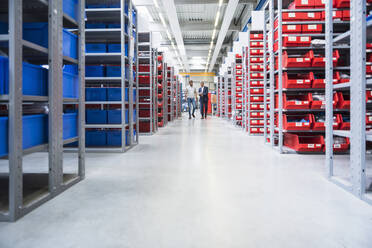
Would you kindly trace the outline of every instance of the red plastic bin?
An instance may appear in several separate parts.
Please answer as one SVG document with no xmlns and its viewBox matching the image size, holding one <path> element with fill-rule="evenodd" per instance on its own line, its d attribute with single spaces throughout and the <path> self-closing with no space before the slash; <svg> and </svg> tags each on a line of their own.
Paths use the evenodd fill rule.
<svg viewBox="0 0 372 248">
<path fill-rule="evenodd" d="M 254 64 L 250 65 L 250 70 L 253 71 L 263 71 L 264 70 L 264 66 L 260 64 Z"/>
<path fill-rule="evenodd" d="M 144 76 L 140 75 L 138 76 L 139 82 L 139 84 L 150 84 L 150 76 Z"/>
<path fill-rule="evenodd" d="M 313 51 L 311 49 L 310 54 L 311 52 L 313 57 L 311 65 L 313 67 L 324 67 L 325 65 L 325 56 L 323 55 L 315 55 Z M 340 57 L 339 52 L 338 50 L 334 50 L 333 53 L 333 59 L 332 57 L 333 62 L 333 66 L 337 66 L 338 61 Z"/>
<path fill-rule="evenodd" d="M 284 51 L 282 56 L 283 60 L 282 66 L 285 68 L 289 68 L 294 67 L 298 68 L 299 67 L 310 67 L 311 65 L 311 64 L 313 53 L 309 53 L 313 51 L 310 51 L 301 57 L 288 57 L 288 55 L 286 51 Z M 278 67 L 278 63 L 276 63 L 277 66 L 275 67 Z"/>
<path fill-rule="evenodd" d="M 263 34 L 250 34 L 250 39 L 253 40 L 262 40 L 263 38 Z"/>
<path fill-rule="evenodd" d="M 263 62 L 263 58 L 259 57 L 251 57 L 250 59 L 250 63 L 262 63 Z"/>
<path fill-rule="evenodd" d="M 343 18 L 343 10 L 334 10 L 332 14 L 333 14 L 333 19 L 337 19 L 342 20 Z M 322 11 L 321 17 L 322 15 L 322 20 L 325 20 L 325 11 Z"/>
<path fill-rule="evenodd" d="M 325 107 L 326 101 L 320 100 L 314 100 L 314 98 L 312 98 L 311 107 L 311 109 L 324 109 Z M 336 108 L 338 100 L 338 98 L 337 94 L 334 94 L 333 97 L 333 108 Z"/>
<path fill-rule="evenodd" d="M 242 65 L 236 65 L 236 69 L 241 70 L 242 69 Z"/>
<path fill-rule="evenodd" d="M 312 115 L 310 114 L 306 114 L 298 115 L 300 114 L 294 115 L 288 115 L 284 114 L 283 117 L 283 126 L 284 130 L 295 131 L 306 131 L 311 129 L 312 125 Z M 300 120 L 305 120 L 308 122 L 303 122 Z"/>
<path fill-rule="evenodd" d="M 318 78 L 315 78 L 313 79 L 312 88 L 322 89 L 325 88 L 325 79 L 321 78 L 322 79 Z M 340 76 L 339 72 L 335 72 L 333 76 L 333 84 L 335 84 L 339 83 L 340 77 Z"/>
<path fill-rule="evenodd" d="M 289 74 L 286 72 L 285 71 L 282 75 L 282 87 L 285 88 L 289 89 L 296 88 L 310 88 L 314 77 L 312 72 L 308 73 L 294 74 Z M 275 88 L 278 88 L 278 76 L 276 76 L 276 80 L 277 84 L 276 85 L 277 87 Z"/>
<path fill-rule="evenodd" d="M 288 95 L 285 93 L 283 93 L 283 109 L 309 109 L 311 104 L 312 98 L 312 97 L 311 93 L 303 94 L 292 95 Z M 279 99 L 278 95 L 275 96 L 275 100 L 276 108 L 280 107 L 279 106 Z"/>
<path fill-rule="evenodd" d="M 150 66 L 148 65 L 139 65 L 139 72 L 150 72 Z"/>
<path fill-rule="evenodd" d="M 324 131 L 325 129 L 325 122 L 317 122 L 316 119 L 315 115 L 312 115 L 313 120 L 312 121 L 313 123 L 312 130 L 317 131 Z M 335 130 L 339 129 L 340 123 L 339 115 L 334 115 L 333 120 L 333 129 Z"/>
<path fill-rule="evenodd" d="M 264 42 L 260 41 L 251 41 L 250 43 L 250 47 L 255 48 L 259 48 L 264 46 Z"/>
<path fill-rule="evenodd" d="M 301 26 L 302 33 L 322 33 L 322 24 L 305 24 Z"/>
<path fill-rule="evenodd" d="M 350 95 L 343 94 L 342 92 L 337 92 L 337 108 L 340 109 L 350 109 Z"/>
<path fill-rule="evenodd" d="M 251 88 L 250 90 L 250 94 L 255 95 L 265 94 L 264 93 L 264 89 L 263 88 L 259 88 L 255 89 L 256 88 Z"/>
<path fill-rule="evenodd" d="M 255 56 L 263 55 L 264 51 L 263 49 L 253 49 L 250 51 L 250 55 Z"/>
<path fill-rule="evenodd" d="M 345 152 L 349 149 L 350 145 L 350 139 L 345 137 L 336 137 L 339 139 L 343 139 L 344 141 L 344 143 L 333 144 L 333 151 L 336 152 Z M 325 147 L 324 150 L 325 152 Z"/>
<path fill-rule="evenodd" d="M 366 115 L 366 125 L 372 125 L 372 117 L 371 113 L 367 114 Z"/>
<path fill-rule="evenodd" d="M 324 137 L 321 135 L 302 135 L 286 133 L 284 135 L 284 145 L 298 152 L 322 152 L 325 143 L 324 141 Z"/>
<path fill-rule="evenodd" d="M 350 130 L 350 117 L 346 115 L 340 114 L 339 115 L 339 123 L 340 121 L 339 129 L 342 130 Z"/>
<path fill-rule="evenodd" d="M 287 36 L 283 37 L 283 46 L 286 47 L 307 47 L 311 45 L 311 37 L 309 36 Z"/>
<path fill-rule="evenodd" d="M 256 102 L 254 103 L 259 102 L 263 102 L 264 100 L 263 96 L 251 96 L 250 99 L 251 102 Z"/>
<path fill-rule="evenodd" d="M 250 76 L 251 79 L 263 79 L 264 78 L 264 74 L 262 73 L 251 73 Z"/>
<path fill-rule="evenodd" d="M 263 87 L 264 86 L 264 82 L 262 81 L 250 81 L 250 86 L 253 87 Z"/>
<path fill-rule="evenodd" d="M 342 18 L 340 18 L 344 21 L 349 21 L 350 19 L 350 10 L 342 10 Z"/>
<path fill-rule="evenodd" d="M 294 0 L 293 3 L 295 9 L 307 9 L 314 8 L 314 0 Z"/>
</svg>

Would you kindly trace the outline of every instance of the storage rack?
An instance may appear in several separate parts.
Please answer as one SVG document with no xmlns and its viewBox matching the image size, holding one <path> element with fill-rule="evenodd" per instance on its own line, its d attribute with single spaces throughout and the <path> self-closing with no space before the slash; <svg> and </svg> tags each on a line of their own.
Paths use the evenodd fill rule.
<svg viewBox="0 0 372 248">
<path fill-rule="evenodd" d="M 246 98 L 247 106 L 247 124 L 246 122 L 248 133 L 251 135 L 264 135 L 265 117 L 264 115 L 265 111 L 265 105 L 267 107 L 267 95 L 264 91 L 264 49 L 263 33 L 260 31 L 248 31 L 248 46 L 246 52 L 246 59 L 247 63 L 246 70 L 247 71 L 246 76 L 247 83 L 246 84 L 246 90 L 247 100 Z"/>
<path fill-rule="evenodd" d="M 324 149 L 324 117 L 325 111 L 324 90 L 325 86 L 324 81 L 325 76 L 324 59 L 325 55 L 324 45 L 316 46 L 311 41 L 315 39 L 324 39 L 324 6 L 320 0 L 304 2 L 297 0 L 293 2 L 279 0 L 270 2 L 269 12 L 271 30 L 273 30 L 273 45 L 269 48 L 271 56 L 275 57 L 275 66 L 270 66 L 270 83 L 274 86 L 275 97 L 271 100 L 275 102 L 275 108 L 270 110 L 270 115 L 275 115 L 275 119 L 270 125 L 270 130 L 274 130 L 274 138 L 270 140 L 273 146 L 277 143 L 280 153 L 302 152 L 307 153 L 322 153 Z M 339 58 L 338 53 L 343 55 L 345 47 L 340 45 L 334 55 L 335 63 Z M 342 28 L 348 21 L 334 21 L 338 28 Z M 345 71 L 349 67 L 336 65 L 335 69 Z M 339 114 L 346 112 L 346 108 L 334 109 Z"/>
<path fill-rule="evenodd" d="M 165 83 L 165 74 L 166 74 L 164 69 L 165 65 L 162 52 L 158 52 L 156 57 L 157 59 L 157 72 L 158 102 L 158 127 L 164 127 L 165 125 L 165 104 Z"/>
<path fill-rule="evenodd" d="M 225 118 L 229 120 L 231 119 L 232 115 L 232 72 L 231 67 L 228 67 L 227 70 L 224 75 L 224 79 L 225 105 Z"/>
<path fill-rule="evenodd" d="M 62 1 L 35 1 L 10 0 L 0 3 L 0 14 L 3 20 L 8 20 L 0 36 L 1 52 L 7 56 L 9 70 L 4 68 L 3 74 L 8 73 L 8 92 L 0 93 L 0 102 L 2 113 L 6 115 L 2 121 L 1 133 L 3 148 L 7 156 L 1 160 L 0 168 L 6 168 L 0 178 L 0 221 L 15 221 L 83 179 L 85 175 L 85 153 L 83 125 L 84 119 L 84 106 L 82 101 L 84 94 L 84 52 L 82 48 L 84 43 L 84 0 L 68 3 L 75 7 L 75 11 L 69 11 L 62 5 Z M 43 82 L 54 82 L 48 85 L 48 93 L 44 84 L 41 88 L 47 95 L 26 94 L 25 86 L 34 87 L 36 83 L 36 77 L 33 85 L 27 85 L 27 79 L 22 76 L 27 73 L 23 61 L 28 61 L 35 70 L 36 65 L 49 65 Z M 38 152 L 46 152 L 48 156 L 48 171 L 28 173 L 23 171 L 24 163 L 24 155 Z M 79 142 L 78 155 L 78 169 L 76 174 L 67 173 L 64 169 L 63 156 L 63 146 L 75 141 Z M 46 44 L 50 40 L 48 48 L 30 40 L 22 26 L 27 22 L 36 22 L 46 22 L 47 30 L 42 30 Z M 67 87 L 64 78 L 63 64 L 71 64 L 79 68 L 73 87 L 77 90 L 74 97 L 67 97 L 66 92 Z M 78 34 L 76 42 L 80 49 L 75 46 L 69 48 L 62 43 L 62 27 L 74 28 Z M 63 114 L 64 106 L 71 102 L 78 107 L 78 113 L 71 113 L 75 116 L 70 123 L 66 118 L 68 114 Z M 48 121 L 43 117 L 42 122 L 26 124 L 26 117 L 44 116 L 48 114 Z M 44 131 L 44 140 L 39 144 L 36 139 L 43 136 Z M 67 55 L 77 52 L 76 58 Z M 35 113 L 44 113 L 44 115 L 31 115 Z M 36 137 L 30 135 L 39 131 Z M 62 47 L 69 52 L 62 52 Z M 30 143 L 24 150 L 25 143 Z M 49 111 L 41 112 L 42 108 Z M 46 31 L 50 35 L 44 36 Z M 43 70 L 37 66 L 37 70 Z M 32 114 L 27 116 L 22 114 Z"/>
<path fill-rule="evenodd" d="M 169 122 L 173 121 L 174 117 L 173 114 L 173 110 L 174 100 L 173 102 L 174 94 L 174 89 L 173 91 L 174 83 L 174 71 L 173 67 L 167 66 L 167 102 L 166 112 L 168 117 L 167 118 L 168 122 Z"/>
<path fill-rule="evenodd" d="M 173 103 L 173 107 L 174 115 L 173 113 L 174 119 L 176 119 L 180 116 L 179 112 L 180 106 L 180 100 L 179 102 L 180 96 L 180 87 L 179 80 L 177 75 L 174 75 L 174 86 L 173 93 L 174 91 Z"/>
<path fill-rule="evenodd" d="M 136 10 L 131 1 L 125 0 L 108 0 L 104 1 L 92 0 L 86 0 L 87 6 L 85 13 L 87 18 L 87 27 L 85 31 L 87 51 L 86 56 L 86 63 L 89 69 L 86 74 L 86 87 L 87 95 L 86 100 L 87 114 L 86 131 L 88 151 L 101 152 L 124 152 L 138 143 L 138 134 L 137 130 L 138 124 L 138 97 L 134 98 L 134 95 L 138 96 L 137 63 L 137 33 L 136 29 L 137 19 Z"/>
<path fill-rule="evenodd" d="M 350 1 L 336 1 L 336 7 L 342 7 L 342 16 L 350 19 L 350 28 L 339 34 L 333 37 L 334 29 L 338 28 L 333 20 L 332 15 L 336 15 L 332 11 L 332 1 L 326 1 L 326 66 L 327 70 L 326 77 L 326 140 L 325 144 L 327 173 L 329 180 L 372 205 L 372 192 L 370 191 L 371 167 L 366 165 L 366 153 L 372 140 L 371 131 L 371 115 L 372 109 L 371 105 L 372 73 L 370 59 L 372 52 L 371 48 L 372 38 L 372 24 L 370 16 L 365 19 L 365 13 L 369 13 L 372 9 L 371 5 L 367 5 L 365 0 L 354 0 Z M 333 119 L 334 113 L 333 107 L 331 103 L 337 91 L 345 92 L 349 92 L 350 96 L 350 123 L 341 123 L 343 128 L 336 130 Z M 332 52 L 341 45 L 339 44 L 350 46 L 349 56 L 350 58 L 350 78 L 342 78 L 342 82 L 335 82 L 332 77 L 338 69 L 333 66 L 332 59 Z M 350 140 L 350 154 L 348 168 L 345 174 L 338 175 L 335 168 L 339 167 L 339 165 L 334 165 L 334 153 L 344 144 L 335 144 L 334 137 L 343 137 Z"/>
<path fill-rule="evenodd" d="M 242 65 L 242 56 L 239 54 L 235 54 L 235 61 L 233 64 L 232 68 L 233 72 L 232 83 L 232 98 L 233 120 L 233 124 L 236 126 L 242 126 L 243 113 L 242 114 L 243 96 L 242 73 L 243 70 Z"/>
<path fill-rule="evenodd" d="M 267 22 L 271 19 L 268 18 L 270 13 L 268 8 L 270 3 L 269 1 L 263 6 L 265 20 L 264 21 L 265 25 L 263 25 L 263 51 L 264 49 L 263 58 L 263 64 L 264 66 L 263 71 L 264 77 L 263 81 L 264 93 L 267 97 L 267 99 L 264 99 L 265 101 L 264 105 L 267 105 L 267 108 L 264 108 L 264 140 L 265 144 L 271 144 L 272 136 L 275 134 L 270 129 L 270 123 L 274 123 L 274 116 L 269 113 L 271 113 L 270 109 L 274 109 L 274 101 L 270 101 L 270 99 L 274 99 L 274 85 L 270 83 L 270 79 L 272 75 L 270 73 L 270 67 L 275 66 L 273 62 L 272 65 L 270 61 L 275 61 L 274 60 L 274 55 L 275 54 L 271 53 L 272 57 L 270 55 L 269 46 L 272 46 L 272 42 L 274 39 L 273 33 L 274 27 L 269 27 Z M 274 15 L 274 11 L 270 14 Z"/>
<path fill-rule="evenodd" d="M 152 32 L 138 32 L 138 60 L 139 66 L 138 70 L 139 90 L 139 130 L 140 134 L 145 135 L 150 135 L 154 133 L 157 129 L 155 120 L 157 108 L 157 85 L 153 74 L 157 71 L 156 62 L 154 66 L 155 57 L 153 52 L 152 43 Z"/>
<path fill-rule="evenodd" d="M 224 88 L 223 75 L 222 77 L 221 75 L 217 77 L 217 101 L 218 105 L 217 110 L 218 117 L 222 117 L 221 118 L 225 116 L 225 110 L 224 112 L 225 106 L 225 95 Z"/>
</svg>

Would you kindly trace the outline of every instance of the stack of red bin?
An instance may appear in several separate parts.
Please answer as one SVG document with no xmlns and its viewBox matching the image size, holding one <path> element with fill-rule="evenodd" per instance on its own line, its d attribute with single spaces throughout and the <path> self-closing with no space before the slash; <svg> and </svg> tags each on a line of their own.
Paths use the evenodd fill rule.
<svg viewBox="0 0 372 248">
<path fill-rule="evenodd" d="M 247 102 L 249 103 L 247 117 L 247 125 L 249 134 L 263 134 L 265 125 L 264 120 L 264 103 L 265 99 L 264 90 L 264 47 L 263 32 L 255 32 L 251 31 L 249 34 L 249 41 L 247 55 L 248 59 L 247 64 L 247 70 L 248 74 L 247 77 L 248 81 L 247 86 L 248 91 L 246 95 L 247 95 Z M 268 107 L 269 100 L 267 97 L 267 109 Z"/>
<path fill-rule="evenodd" d="M 164 115 L 164 104 L 163 91 L 165 87 L 164 88 L 164 83 L 163 78 L 164 80 L 163 55 L 161 54 L 159 54 L 157 59 L 158 61 L 157 71 L 158 71 L 157 79 L 158 87 L 158 125 L 159 127 L 163 127 L 164 125 L 164 119 L 163 121 Z"/>
<path fill-rule="evenodd" d="M 234 79 L 233 82 L 235 82 L 235 87 L 234 85 L 235 90 L 234 95 L 235 93 L 235 105 L 234 103 L 235 108 L 234 110 L 235 116 L 235 120 L 234 120 L 236 125 L 242 125 L 242 121 L 243 117 L 242 113 L 243 107 L 243 72 L 242 61 L 242 57 L 240 54 L 236 54 L 235 57 Z"/>
<path fill-rule="evenodd" d="M 282 14 L 282 46 L 279 48 L 279 34 L 277 28 L 274 34 L 275 70 L 275 111 L 279 111 L 279 94 L 282 94 L 283 123 L 284 145 L 300 152 L 322 152 L 324 148 L 324 140 L 325 130 L 324 126 L 325 116 L 325 50 L 312 45 L 312 41 L 325 32 L 325 6 L 323 0 L 294 0 Z M 335 129 L 347 128 L 350 100 L 349 93 L 339 92 L 334 94 L 333 105 L 335 110 L 334 125 Z M 350 20 L 350 12 L 344 9 L 350 5 L 350 0 L 334 0 L 333 19 L 339 23 L 337 27 L 343 27 L 347 32 L 348 28 L 346 21 Z M 345 51 L 333 49 L 334 84 L 349 82 L 346 76 L 349 72 L 339 68 L 345 65 L 346 61 L 343 61 Z M 345 144 L 334 146 L 335 151 L 344 151 L 348 149 L 348 142 L 345 138 Z M 278 73 L 279 68 L 278 53 L 282 52 L 282 75 Z M 275 126 L 278 127 L 279 114 L 275 114 Z M 282 80 L 282 89 L 279 89 L 279 76 Z M 277 17 L 274 26 L 278 27 L 279 23 Z M 293 9 L 298 11 L 289 11 Z"/>
</svg>

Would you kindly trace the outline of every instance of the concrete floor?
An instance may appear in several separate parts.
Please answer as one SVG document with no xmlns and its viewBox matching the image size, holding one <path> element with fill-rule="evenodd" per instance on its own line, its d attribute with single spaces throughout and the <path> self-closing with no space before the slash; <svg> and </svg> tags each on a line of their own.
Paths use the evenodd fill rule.
<svg viewBox="0 0 372 248">
<path fill-rule="evenodd" d="M 58 247 L 183 248 L 193 248 L 306 247 L 372 247 L 372 207 L 331 183 L 324 176 L 324 156 L 280 155 L 263 144 L 263 137 L 249 137 L 224 120 L 216 119 L 190 121 L 184 118 L 168 125 L 153 136 L 141 137 L 139 146 L 125 154 L 87 154 L 86 179 L 15 223 L 0 223 L 0 248 Z"/>
</svg>

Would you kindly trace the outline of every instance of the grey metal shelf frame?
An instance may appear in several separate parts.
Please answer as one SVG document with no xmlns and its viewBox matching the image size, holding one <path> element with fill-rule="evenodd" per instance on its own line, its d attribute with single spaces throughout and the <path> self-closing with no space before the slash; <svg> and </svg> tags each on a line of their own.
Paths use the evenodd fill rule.
<svg viewBox="0 0 372 248">
<path fill-rule="evenodd" d="M 332 16 L 332 1 L 327 0 L 326 5 L 326 96 L 326 160 L 327 176 L 330 181 L 350 192 L 354 195 L 372 205 L 372 193 L 368 184 L 372 180 L 371 168 L 367 166 L 367 161 L 366 157 L 371 155 L 367 153 L 367 142 L 372 140 L 370 131 L 366 124 L 366 113 L 371 111 L 366 102 L 366 89 L 371 88 L 370 79 L 367 79 L 366 74 L 367 57 L 365 52 L 372 52 L 366 49 L 366 43 L 372 43 L 372 21 L 366 21 L 366 14 L 371 10 L 371 6 L 368 7 L 365 0 L 350 0 L 350 29 L 339 35 L 335 36 L 333 32 L 334 26 L 334 22 Z M 332 106 L 333 92 L 340 89 L 350 91 L 350 130 L 333 130 L 333 118 L 334 110 Z M 335 69 L 332 62 L 332 51 L 340 44 L 348 44 L 350 48 L 350 83 L 346 83 L 342 85 L 333 85 L 333 73 Z M 349 165 L 347 178 L 335 174 L 334 153 L 334 136 L 346 137 L 350 139 L 350 146 Z"/>
<path fill-rule="evenodd" d="M 149 77 L 149 84 L 144 86 L 139 86 L 139 99 L 141 99 L 139 106 L 139 116 L 141 116 L 141 111 L 148 111 L 150 115 L 144 114 L 146 116 L 139 117 L 139 130 L 141 135 L 151 135 L 156 132 L 157 128 L 157 121 L 153 121 L 157 119 L 157 86 L 155 74 L 157 69 L 155 59 L 156 61 L 154 50 L 152 46 L 152 32 L 138 32 L 138 64 L 140 65 L 149 66 L 150 70 L 149 72 L 142 72 L 138 69 L 138 77 L 142 76 Z M 141 96 L 141 90 L 149 91 L 149 96 Z M 142 124 L 144 129 L 149 125 L 149 131 L 141 131 Z"/>
<path fill-rule="evenodd" d="M 101 1 L 93 0 L 86 0 L 87 5 L 92 4 L 119 4 L 121 7 L 109 8 L 105 7 L 99 8 L 86 8 L 85 13 L 87 18 L 87 22 L 92 23 L 117 24 L 120 23 L 119 28 L 90 28 L 85 30 L 86 40 L 87 43 L 96 43 L 121 44 L 121 52 L 113 53 L 86 53 L 86 64 L 95 65 L 120 65 L 121 71 L 121 77 L 86 78 L 86 87 L 109 87 L 113 85 L 121 87 L 121 101 L 112 102 L 108 101 L 99 103 L 102 109 L 109 107 L 105 105 L 115 104 L 120 105 L 121 115 L 121 124 L 85 124 L 85 129 L 95 129 L 100 130 L 117 129 L 121 129 L 121 146 L 90 147 L 85 150 L 92 152 L 125 152 L 129 149 L 138 144 L 139 110 L 138 64 L 138 59 L 137 55 L 138 47 L 138 34 L 137 29 L 134 23 L 138 24 L 138 18 L 134 19 L 133 12 L 138 13 L 131 0 L 105 0 Z M 128 101 L 125 101 L 125 89 L 128 88 Z M 127 79 L 125 66 L 129 66 L 129 75 Z M 127 107 L 128 109 L 128 125 L 125 119 Z M 86 106 L 96 102 L 85 101 Z M 126 49 L 125 44 L 128 44 L 128 56 L 126 56 Z M 134 100 L 133 90 L 136 90 L 136 100 Z M 126 140 L 126 130 L 129 130 L 128 140 Z M 125 5 L 128 5 L 128 15 L 125 10 Z M 134 108 L 136 111 L 136 115 L 134 119 Z M 127 30 L 124 29 L 127 24 Z"/>
<path fill-rule="evenodd" d="M 0 175 L 0 221 L 15 221 L 22 217 L 49 200 L 55 197 L 73 185 L 84 179 L 85 175 L 85 149 L 84 120 L 85 116 L 84 105 L 84 75 L 85 71 L 84 42 L 84 12 L 85 0 L 78 0 L 78 16 L 76 21 L 63 12 L 62 1 L 46 1 L 36 0 L 30 1 L 14 0 L 0 2 L 1 15 L 4 20 L 8 19 L 9 27 L 8 34 L 0 35 L 1 41 L 9 44 L 0 49 L 3 54 L 7 54 L 9 59 L 9 93 L 6 97 L 2 97 L 1 104 L 8 106 L 8 142 L 9 150 L 7 159 L 2 160 L 1 167 L 8 161 L 8 171 Z M 71 63 L 78 66 L 79 86 L 79 100 L 74 99 L 74 104 L 78 106 L 78 136 L 67 140 L 63 140 L 63 107 L 66 102 L 62 95 L 63 79 L 63 73 L 62 68 L 64 63 Z M 49 108 L 48 119 L 48 144 L 44 144 L 23 150 L 22 145 L 23 140 L 22 133 L 23 128 L 22 121 L 22 116 L 25 110 L 25 103 L 36 103 Z M 49 82 L 48 97 L 28 97 L 22 95 L 22 64 L 24 60 L 41 65 L 48 64 L 48 74 Z M 23 41 L 23 22 L 31 22 L 35 20 L 48 23 L 49 41 L 49 47 L 45 48 L 28 41 Z M 24 155 L 37 152 L 45 152 L 48 157 L 48 172 L 34 173 L 27 173 L 23 171 L 23 165 Z M 62 27 L 67 27 L 75 29 L 78 36 L 78 59 L 73 59 L 62 55 Z M 65 173 L 63 161 L 63 145 L 78 141 L 78 169 L 76 174 Z"/>
<path fill-rule="evenodd" d="M 241 54 L 235 54 L 235 60 L 233 64 L 232 62 L 232 70 L 233 74 L 232 79 L 232 90 L 231 95 L 233 118 L 233 125 L 236 126 L 241 127 L 243 126 L 242 121 L 243 123 L 243 106 L 242 108 L 243 102 L 243 63 Z M 239 93 L 239 98 L 238 96 Z"/>
</svg>

